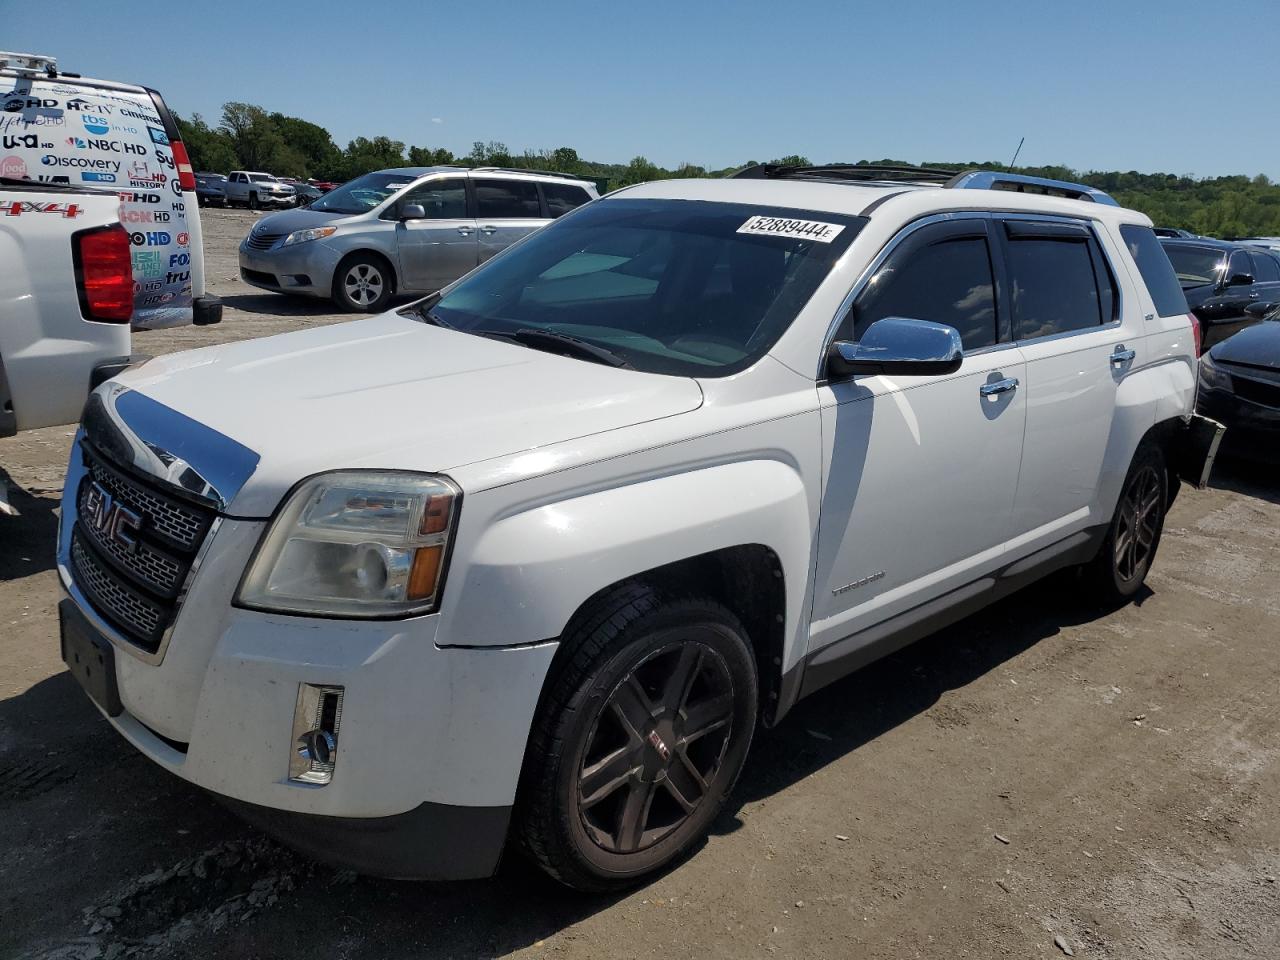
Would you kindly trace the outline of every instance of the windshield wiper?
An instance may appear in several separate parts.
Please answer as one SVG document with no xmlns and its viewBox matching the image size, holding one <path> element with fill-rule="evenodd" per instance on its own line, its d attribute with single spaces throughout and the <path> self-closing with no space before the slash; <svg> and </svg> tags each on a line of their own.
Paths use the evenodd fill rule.
<svg viewBox="0 0 1280 960">
<path fill-rule="evenodd" d="M 472 332 L 482 336 L 509 340 L 534 349 L 553 346 L 565 348 L 567 352 L 575 354 L 581 358 L 598 361 L 613 367 L 628 369 L 635 369 L 629 361 L 605 347 L 561 332 L 529 328 L 521 328 L 514 331 L 478 330 Z"/>
</svg>

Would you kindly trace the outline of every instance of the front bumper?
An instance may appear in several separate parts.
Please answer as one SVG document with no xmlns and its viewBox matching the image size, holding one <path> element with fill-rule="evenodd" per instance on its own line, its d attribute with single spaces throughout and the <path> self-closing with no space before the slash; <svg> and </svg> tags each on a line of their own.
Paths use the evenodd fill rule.
<svg viewBox="0 0 1280 960">
<path fill-rule="evenodd" d="M 267 250 L 255 250 L 242 242 L 239 249 L 239 265 L 242 280 L 251 285 L 276 292 L 293 293 L 327 298 L 332 295 L 333 274 L 342 255 L 321 241 L 312 241 L 285 247 L 279 245 Z"/>
<path fill-rule="evenodd" d="M 1280 410 L 1245 400 L 1228 391 L 1207 387 L 1202 380 L 1197 399 L 1197 412 L 1222 423 L 1228 427 L 1221 444 L 1222 452 L 1230 455 L 1273 462 L 1280 460 Z"/>
</svg>

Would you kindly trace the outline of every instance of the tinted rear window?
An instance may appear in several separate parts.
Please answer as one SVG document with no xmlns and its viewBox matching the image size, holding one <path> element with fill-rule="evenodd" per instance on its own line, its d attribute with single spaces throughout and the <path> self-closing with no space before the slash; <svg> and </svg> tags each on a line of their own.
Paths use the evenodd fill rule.
<svg viewBox="0 0 1280 960">
<path fill-rule="evenodd" d="M 1103 321 L 1103 307 L 1088 243 L 1051 239 L 1010 237 L 1008 259 L 1011 275 L 1015 338 L 1021 340 L 1047 336 L 1097 326 Z"/>
<path fill-rule="evenodd" d="M 1254 265 L 1255 280 L 1262 282 L 1273 282 L 1280 281 L 1280 262 L 1267 253 L 1254 251 L 1250 255 Z"/>
<path fill-rule="evenodd" d="M 571 210 L 588 202 L 591 198 L 584 188 L 567 184 L 553 183 L 543 183 L 542 188 L 549 216 L 553 218 L 558 217 Z"/>
<path fill-rule="evenodd" d="M 474 181 L 479 219 L 520 218 L 537 218 L 541 216 L 537 187 L 533 181 L 497 180 L 478 180 Z"/>
<path fill-rule="evenodd" d="M 1120 226 L 1120 231 L 1130 254 L 1138 268 L 1159 316 L 1173 316 L 1187 313 L 1189 309 L 1180 283 L 1164 247 L 1150 228 L 1131 224 L 1125 224 Z"/>
</svg>

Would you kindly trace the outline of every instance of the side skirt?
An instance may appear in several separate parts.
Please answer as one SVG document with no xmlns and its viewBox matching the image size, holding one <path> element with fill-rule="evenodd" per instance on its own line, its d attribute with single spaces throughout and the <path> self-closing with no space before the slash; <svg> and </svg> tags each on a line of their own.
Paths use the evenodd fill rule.
<svg viewBox="0 0 1280 960">
<path fill-rule="evenodd" d="M 1108 526 L 1104 524 L 1078 532 L 1008 565 L 996 572 L 826 646 L 808 656 L 800 668 L 792 672 L 802 676 L 784 679 L 783 691 L 797 690 L 795 700 L 809 695 L 861 668 L 922 638 L 934 633 L 1060 569 L 1088 562 L 1096 556 L 1105 538 Z"/>
</svg>

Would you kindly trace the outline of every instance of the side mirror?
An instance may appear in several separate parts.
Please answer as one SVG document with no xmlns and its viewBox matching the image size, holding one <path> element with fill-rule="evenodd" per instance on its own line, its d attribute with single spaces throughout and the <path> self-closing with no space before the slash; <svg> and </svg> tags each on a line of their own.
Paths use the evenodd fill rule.
<svg viewBox="0 0 1280 960">
<path fill-rule="evenodd" d="M 1247 305 L 1244 311 L 1246 315 L 1252 319 L 1259 320 L 1267 319 L 1268 315 L 1277 310 L 1280 304 L 1273 302 L 1258 302 Z"/>
<path fill-rule="evenodd" d="M 860 342 L 836 341 L 831 345 L 827 365 L 829 379 L 841 379 L 860 374 L 916 375 L 942 375 L 957 371 L 963 360 L 963 346 L 959 332 L 954 327 L 930 321 L 895 317 L 888 317 L 872 323 L 863 334 Z"/>
<path fill-rule="evenodd" d="M 425 219 L 426 215 L 425 209 L 421 204 L 415 203 L 409 203 L 403 205 L 400 209 L 400 220 Z"/>
<path fill-rule="evenodd" d="M 1254 281 L 1253 275 L 1248 273 L 1236 273 L 1229 278 L 1226 285 L 1227 287 L 1251 285 Z"/>
</svg>

